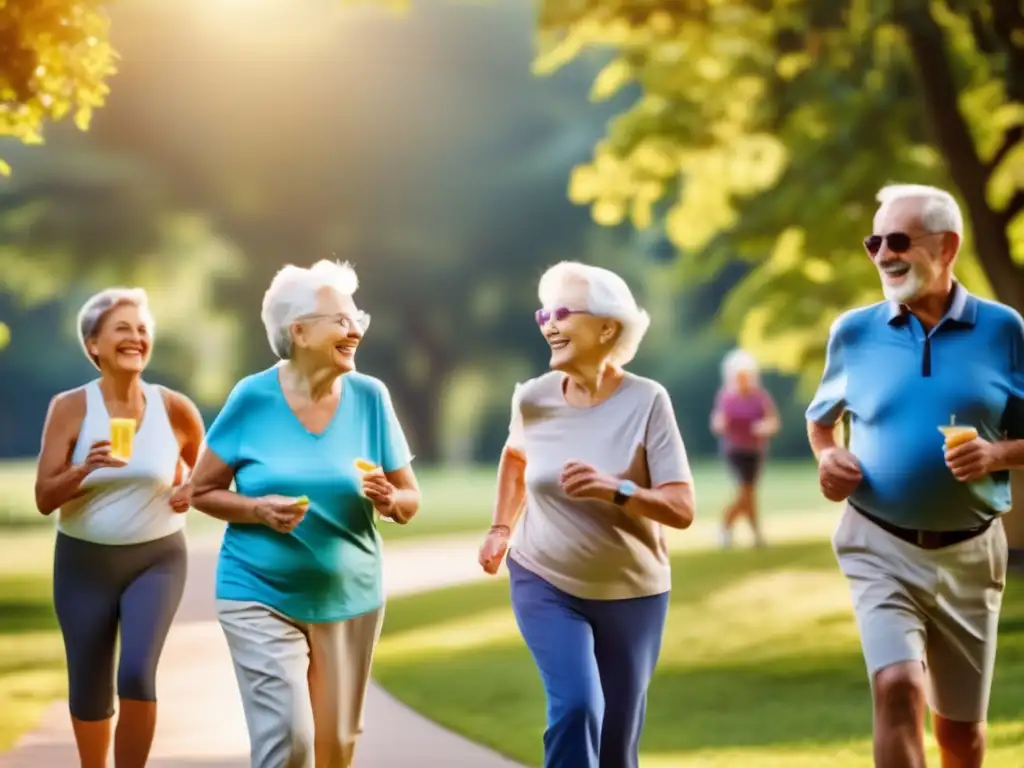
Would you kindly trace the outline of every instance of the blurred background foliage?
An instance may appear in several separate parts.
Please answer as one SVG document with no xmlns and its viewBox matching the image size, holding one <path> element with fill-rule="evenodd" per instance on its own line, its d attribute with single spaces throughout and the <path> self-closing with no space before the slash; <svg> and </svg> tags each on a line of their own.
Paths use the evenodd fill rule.
<svg viewBox="0 0 1024 768">
<path fill-rule="evenodd" d="M 152 294 L 160 327 L 153 378 L 189 391 L 212 415 L 234 379 L 272 361 L 257 313 L 263 290 L 279 266 L 328 256 L 354 262 L 363 281 L 357 300 L 375 317 L 359 365 L 388 383 L 422 460 L 464 462 L 494 458 L 505 436 L 512 384 L 544 369 L 547 355 L 532 320 L 537 277 L 553 261 L 574 257 L 609 266 L 627 276 L 656 319 L 634 368 L 670 388 L 691 453 L 713 453 L 706 417 L 719 382 L 719 359 L 738 340 L 762 358 L 787 426 L 774 448 L 781 456 L 806 454 L 801 402 L 820 372 L 824 335 L 838 311 L 878 298 L 877 277 L 858 244 L 871 229 L 875 190 L 885 182 L 902 181 L 946 185 L 960 196 L 971 231 L 958 273 L 972 289 L 1024 309 L 1024 92 L 1024 23 L 1014 2 L 817 0 L 560 0 L 465 3 L 242 0 L 0 0 L 0 135 L 0 156 L 12 172 L 0 184 L 0 364 L 1 455 L 31 455 L 49 396 L 92 375 L 71 332 L 70 318 L 87 293 L 114 282 L 144 285 Z"/>
</svg>

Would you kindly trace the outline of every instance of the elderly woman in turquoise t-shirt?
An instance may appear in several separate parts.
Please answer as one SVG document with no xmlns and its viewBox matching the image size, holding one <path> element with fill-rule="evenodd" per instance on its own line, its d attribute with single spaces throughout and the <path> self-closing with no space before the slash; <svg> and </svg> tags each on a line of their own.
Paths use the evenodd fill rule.
<svg viewBox="0 0 1024 768">
<path fill-rule="evenodd" d="M 374 515 L 404 524 L 417 513 L 420 497 L 408 446 L 383 383 L 354 371 L 354 355 L 370 320 L 352 301 L 358 279 L 349 265 L 322 261 L 307 270 L 287 265 L 273 280 L 264 299 L 262 315 L 272 349 L 282 362 L 239 381 L 208 433 L 206 447 L 193 476 L 195 508 L 227 522 L 217 570 L 217 611 L 232 655 L 250 736 L 252 768 L 348 768 L 352 763 L 373 656 L 383 617 L 382 552 Z"/>
</svg>

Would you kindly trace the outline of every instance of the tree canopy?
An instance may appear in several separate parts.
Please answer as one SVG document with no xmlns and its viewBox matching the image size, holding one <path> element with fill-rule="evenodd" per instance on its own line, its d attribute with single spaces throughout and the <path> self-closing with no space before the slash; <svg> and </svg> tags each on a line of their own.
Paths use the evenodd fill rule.
<svg viewBox="0 0 1024 768">
<path fill-rule="evenodd" d="M 629 234 L 600 231 L 563 193 L 572 165 L 585 159 L 615 105 L 593 110 L 584 95 L 595 66 L 539 83 L 530 73 L 532 19 L 530 9 L 511 0 L 479 9 L 448 4 L 417 8 L 407 20 L 373 9 L 348 8 L 341 17 L 332 3 L 275 4 L 250 28 L 225 35 L 227 18 L 203 13 L 201 3 L 143 2 L 116 6 L 114 20 L 123 67 L 111 98 L 86 135 L 62 126 L 48 131 L 46 147 L 4 147 L 15 173 L 0 183 L 0 289 L 39 301 L 82 286 L 131 280 L 150 289 L 165 340 L 175 324 L 182 332 L 173 355 L 161 351 L 153 364 L 187 378 L 197 399 L 220 403 L 224 388 L 205 399 L 192 378 L 218 370 L 234 377 L 272 362 L 259 318 L 259 303 L 273 273 L 289 260 L 302 265 L 324 256 L 353 261 L 362 279 L 358 301 L 375 315 L 371 340 L 360 353 L 360 366 L 387 380 L 421 458 L 434 459 L 440 454 L 445 409 L 477 417 L 493 406 L 506 426 L 510 384 L 540 351 L 533 316 L 536 277 L 544 265 L 593 245 L 592 231 L 609 242 Z M 450 405 L 454 383 L 486 378 L 482 409 Z M 209 317 L 213 311 L 238 319 L 239 332 L 225 353 Z M 16 349 L 21 327 L 11 322 Z"/>
<path fill-rule="evenodd" d="M 589 49 L 612 50 L 615 56 L 593 81 L 592 98 L 600 102 L 630 84 L 640 92 L 633 106 L 614 120 L 590 161 L 575 168 L 568 187 L 571 200 L 590 207 L 596 221 L 610 225 L 629 220 L 638 228 L 662 227 L 680 252 L 682 279 L 710 275 L 735 258 L 751 265 L 723 308 L 723 320 L 771 363 L 814 379 L 821 370 L 824 337 L 836 312 L 877 297 L 877 277 L 858 245 L 871 228 L 875 190 L 890 182 L 933 183 L 958 191 L 973 234 L 973 245 L 961 260 L 960 279 L 1024 310 L 1024 216 L 1024 19 L 1018 3 L 962 0 L 912 0 L 882 4 L 856 0 L 642 0 L 544 0 L 538 17 L 542 50 L 535 64 L 538 73 L 551 73 Z"/>
<path fill-rule="evenodd" d="M 80 129 L 85 130 L 89 125 L 94 109 L 103 105 L 109 90 L 107 80 L 115 71 L 116 56 L 109 41 L 109 18 L 101 0 L 0 0 L 0 136 L 9 135 L 28 143 L 40 143 L 46 122 L 58 122 L 69 116 Z M 0 173 L 9 173 L 9 166 L 0 158 Z"/>
</svg>

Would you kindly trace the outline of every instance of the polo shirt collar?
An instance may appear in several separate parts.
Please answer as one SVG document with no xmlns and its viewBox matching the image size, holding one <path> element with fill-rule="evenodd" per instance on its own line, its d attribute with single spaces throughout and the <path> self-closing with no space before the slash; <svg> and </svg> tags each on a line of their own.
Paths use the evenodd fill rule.
<svg viewBox="0 0 1024 768">
<path fill-rule="evenodd" d="M 976 321 L 978 300 L 963 287 L 958 281 L 954 281 L 952 289 L 952 300 L 948 309 L 938 325 L 948 322 L 969 326 L 973 326 Z M 911 314 L 906 305 L 889 301 L 889 325 L 901 325 L 907 323 Z"/>
</svg>

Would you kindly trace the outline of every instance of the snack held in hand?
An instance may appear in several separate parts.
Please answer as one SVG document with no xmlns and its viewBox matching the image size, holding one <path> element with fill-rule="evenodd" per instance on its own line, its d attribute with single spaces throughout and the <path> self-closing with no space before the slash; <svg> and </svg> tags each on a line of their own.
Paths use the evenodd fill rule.
<svg viewBox="0 0 1024 768">
<path fill-rule="evenodd" d="M 126 461 L 130 460 L 132 455 L 136 425 L 135 420 L 130 418 L 110 418 L 110 427 L 111 456 Z"/>
<path fill-rule="evenodd" d="M 356 459 L 354 463 L 357 470 L 364 473 L 371 472 L 377 469 L 377 465 L 364 459 Z"/>
<path fill-rule="evenodd" d="M 307 495 L 302 495 L 295 500 L 295 505 L 305 506 L 309 506 L 309 499 Z"/>
</svg>

